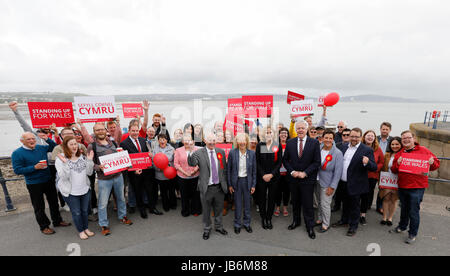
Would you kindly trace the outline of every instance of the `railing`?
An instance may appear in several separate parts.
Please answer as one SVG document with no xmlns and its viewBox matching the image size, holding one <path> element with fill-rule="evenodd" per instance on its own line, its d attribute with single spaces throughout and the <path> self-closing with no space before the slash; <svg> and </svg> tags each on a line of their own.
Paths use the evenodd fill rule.
<svg viewBox="0 0 450 276">
<path fill-rule="evenodd" d="M 437 111 L 429 112 L 428 111 L 425 113 L 424 124 L 430 127 L 432 123 L 432 129 L 437 129 L 438 127 L 439 118 L 443 117 L 442 118 L 442 122 L 447 124 L 448 114 L 449 116 L 448 111 L 440 112 L 442 111 L 436 112 Z"/>
</svg>

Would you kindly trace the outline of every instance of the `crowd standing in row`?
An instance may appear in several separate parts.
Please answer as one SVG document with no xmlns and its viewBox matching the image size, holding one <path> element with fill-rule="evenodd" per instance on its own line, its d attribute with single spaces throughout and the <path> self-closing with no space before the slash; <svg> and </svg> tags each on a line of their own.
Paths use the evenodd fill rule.
<svg viewBox="0 0 450 276">
<path fill-rule="evenodd" d="M 103 236 L 111 235 L 107 211 L 112 193 L 114 207 L 120 222 L 128 226 L 133 224 L 126 214 L 138 211 L 143 219 L 148 219 L 147 209 L 153 215 L 164 215 L 156 207 L 160 195 L 164 213 L 177 209 L 177 198 L 181 198 L 181 213 L 182 217 L 203 215 L 203 239 L 208 240 L 212 229 L 211 214 L 214 218 L 214 230 L 223 235 L 228 234 L 223 225 L 222 218 L 230 209 L 234 211 L 234 233 L 239 234 L 242 228 L 252 234 L 251 217 L 252 199 L 261 217 L 261 228 L 269 230 L 274 228 L 272 216 L 289 216 L 288 207 L 292 203 L 292 222 L 287 229 L 293 230 L 300 226 L 303 218 L 308 236 L 312 239 L 316 238 L 315 227 L 321 234 L 333 227 L 348 227 L 347 236 L 355 236 L 359 225 L 367 225 L 367 212 L 373 204 L 374 192 L 382 171 L 398 174 L 398 189 L 379 189 L 375 210 L 383 215 L 380 224 L 392 226 L 398 199 L 401 203 L 401 217 L 398 226 L 389 231 L 393 234 L 410 230 L 406 243 L 415 243 L 420 221 L 420 204 L 428 184 L 428 176 L 399 172 L 403 152 L 429 155 L 430 171 L 438 169 L 441 162 L 427 149 L 419 145 L 411 131 L 403 131 L 400 137 L 389 137 L 392 127 L 387 121 L 381 124 L 379 137 L 373 129 L 363 132 L 359 127 L 349 129 L 344 121 L 339 122 L 337 133 L 326 128 L 326 107 L 319 125 L 313 125 L 311 116 L 301 119 L 292 117 L 289 129 L 280 122 L 277 127 L 257 125 L 255 133 L 239 133 L 235 136 L 218 121 L 210 132 L 204 132 L 202 125 L 186 124 L 183 129 L 176 129 L 171 140 L 164 116 L 155 114 L 149 127 L 149 102 L 143 101 L 144 121 L 137 118 L 130 121 L 126 135 L 122 133 L 119 117 L 106 123 L 95 123 L 92 135 L 80 121 L 59 131 L 53 126 L 35 131 L 30 127 L 19 112 L 17 102 L 10 103 L 10 107 L 25 132 L 21 138 L 22 146 L 11 155 L 15 174 L 24 175 L 37 221 L 42 232 L 47 235 L 55 233 L 45 212 L 44 194 L 48 200 L 53 227 L 66 227 L 72 224 L 62 221 L 59 206 L 69 209 L 80 238 L 84 240 L 95 235 L 88 227 L 89 221 L 98 221 Z M 169 180 L 156 165 L 149 168 L 106 175 L 98 157 L 114 153 L 122 149 L 134 154 L 148 152 L 152 159 L 158 152 L 167 156 L 170 166 L 176 169 L 177 177 Z M 331 214 L 342 208 L 341 219 L 331 224 Z M 217 144 L 233 144 L 229 157 Z M 97 178 L 98 195 L 95 188 Z"/>
</svg>

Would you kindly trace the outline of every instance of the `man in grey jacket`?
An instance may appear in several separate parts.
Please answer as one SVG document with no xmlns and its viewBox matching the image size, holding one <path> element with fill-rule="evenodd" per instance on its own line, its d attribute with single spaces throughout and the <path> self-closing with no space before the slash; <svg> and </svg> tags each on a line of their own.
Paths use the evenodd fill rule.
<svg viewBox="0 0 450 276">
<path fill-rule="evenodd" d="M 200 173 L 198 185 L 198 190 L 200 191 L 201 203 L 202 201 L 204 232 L 203 237 L 204 241 L 209 239 L 211 228 L 211 208 L 213 208 L 215 220 L 215 231 L 223 235 L 227 235 L 229 233 L 223 228 L 222 217 L 222 211 L 224 204 L 224 197 L 227 192 L 226 163 L 226 159 L 225 152 L 221 149 L 216 147 L 216 138 L 215 134 L 211 133 L 206 136 L 206 147 L 189 154 L 188 159 L 189 166 L 199 166 Z"/>
</svg>

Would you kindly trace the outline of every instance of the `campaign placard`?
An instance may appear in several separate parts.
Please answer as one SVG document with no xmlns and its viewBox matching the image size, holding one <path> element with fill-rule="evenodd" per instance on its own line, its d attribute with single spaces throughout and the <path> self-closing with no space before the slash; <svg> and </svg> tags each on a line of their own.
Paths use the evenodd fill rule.
<svg viewBox="0 0 450 276">
<path fill-rule="evenodd" d="M 243 105 L 243 109 L 247 118 L 266 118 L 272 116 L 273 106 L 273 95 L 265 96 L 243 96 L 242 99 Z"/>
<path fill-rule="evenodd" d="M 49 128 L 54 122 L 56 125 L 56 127 L 64 127 L 68 124 L 74 123 L 75 121 L 72 103 L 70 102 L 28 102 L 29 112 L 33 128 Z"/>
<path fill-rule="evenodd" d="M 324 100 L 326 96 L 327 95 L 321 95 L 320 97 L 319 95 L 318 102 L 318 107 L 323 107 L 324 105 Z"/>
<path fill-rule="evenodd" d="M 152 166 L 152 161 L 150 157 L 148 152 L 143 152 L 145 153 L 129 154 L 132 164 L 132 168 L 129 168 L 128 171 L 135 171 L 139 169 L 147 169 Z"/>
<path fill-rule="evenodd" d="M 122 105 L 123 115 L 124 113 L 124 118 L 136 118 L 136 116 L 142 116 L 144 115 L 144 111 L 141 103 L 123 103 Z"/>
<path fill-rule="evenodd" d="M 228 101 L 228 114 L 242 114 L 243 112 L 243 105 L 242 98 L 229 98 Z"/>
<path fill-rule="evenodd" d="M 132 164 L 131 159 L 128 153 L 128 151 L 123 151 L 119 152 L 99 157 L 100 164 L 104 166 L 104 170 L 103 171 L 105 175 L 105 176 L 117 173 L 123 171 L 127 170 L 127 169 L 132 167 Z"/>
<path fill-rule="evenodd" d="M 108 121 L 112 118 L 116 118 L 117 117 L 115 105 L 115 98 L 112 96 L 105 97 L 74 97 L 75 104 L 75 108 L 77 111 L 77 117 L 84 123 L 101 122 Z"/>
<path fill-rule="evenodd" d="M 287 100 L 287 104 L 291 104 L 291 102 L 296 101 L 300 101 L 305 99 L 305 96 L 291 91 L 288 91 Z"/>
<path fill-rule="evenodd" d="M 410 153 L 402 153 L 401 158 L 402 156 L 402 161 L 399 167 L 399 171 L 401 172 L 422 175 L 428 175 L 429 171 L 429 162 L 430 156 L 426 155 Z"/>
<path fill-rule="evenodd" d="M 380 174 L 380 178 L 379 187 L 383 189 L 391 189 L 398 190 L 398 176 L 399 175 L 388 172 L 381 172 Z"/>
<path fill-rule="evenodd" d="M 295 117 L 307 116 L 310 115 L 314 114 L 314 101 L 312 100 L 304 100 L 300 101 L 295 101 L 291 102 L 290 110 L 290 114 L 291 114 Z"/>
<path fill-rule="evenodd" d="M 247 125 L 249 131 L 253 129 L 253 121 L 248 120 L 244 120 L 241 115 L 234 114 L 232 113 L 228 113 L 226 117 L 224 123 L 224 129 L 227 130 L 232 130 L 234 135 L 241 132 L 246 132 L 245 125 Z"/>
<path fill-rule="evenodd" d="M 226 159 L 228 160 L 229 153 L 231 152 L 232 148 L 232 144 L 216 144 L 216 147 L 224 150 L 225 151 Z"/>
</svg>

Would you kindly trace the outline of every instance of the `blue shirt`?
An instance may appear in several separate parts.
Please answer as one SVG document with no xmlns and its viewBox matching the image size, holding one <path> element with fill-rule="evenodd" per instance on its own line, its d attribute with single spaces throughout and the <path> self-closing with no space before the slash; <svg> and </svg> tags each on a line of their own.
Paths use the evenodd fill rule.
<svg viewBox="0 0 450 276">
<path fill-rule="evenodd" d="M 25 176 L 26 184 L 28 185 L 44 183 L 48 182 L 51 178 L 51 173 L 49 168 L 41 170 L 37 170 L 33 167 L 40 161 L 45 159 L 48 163 L 48 157 L 47 153 L 52 152 L 57 143 L 49 139 L 46 142 L 50 145 L 36 145 L 35 150 L 27 149 L 23 147 L 19 148 L 13 152 L 12 157 L 12 163 L 15 174 Z"/>
</svg>

